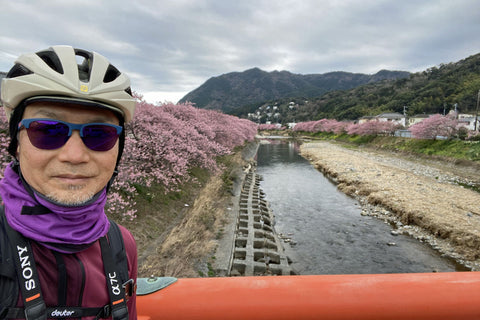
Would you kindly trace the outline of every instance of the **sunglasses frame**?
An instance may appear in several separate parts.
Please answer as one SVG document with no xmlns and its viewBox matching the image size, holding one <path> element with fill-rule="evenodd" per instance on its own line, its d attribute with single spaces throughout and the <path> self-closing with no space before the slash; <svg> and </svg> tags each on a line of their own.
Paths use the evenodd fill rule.
<svg viewBox="0 0 480 320">
<path fill-rule="evenodd" d="M 76 124 L 54 119 L 48 118 L 29 118 L 27 119 L 22 119 L 18 125 L 19 131 L 23 126 L 28 132 L 29 126 L 30 128 L 31 123 L 38 121 L 46 121 L 59 123 L 63 124 L 67 126 L 69 130 L 68 135 L 68 139 L 64 142 L 66 143 L 71 136 L 74 130 L 78 130 L 81 138 L 85 137 L 84 134 L 83 129 L 90 126 L 99 126 L 97 125 L 112 127 L 116 129 L 117 134 L 117 138 L 119 137 L 123 130 L 122 126 L 106 123 L 94 123 Z M 92 149 L 86 145 L 90 149 L 96 151 L 108 151 L 106 150 L 96 150 Z M 64 144 L 58 147 L 58 148 L 62 147 Z M 52 149 L 44 149 L 47 150 L 54 150 Z M 44 148 L 39 148 L 42 149 Z M 82 140 L 84 142 L 86 142 Z"/>
</svg>

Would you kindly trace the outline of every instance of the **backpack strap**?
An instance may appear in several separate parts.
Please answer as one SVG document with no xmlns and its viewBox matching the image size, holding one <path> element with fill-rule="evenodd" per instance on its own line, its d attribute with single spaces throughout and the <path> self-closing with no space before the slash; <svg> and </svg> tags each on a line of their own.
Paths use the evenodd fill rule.
<svg viewBox="0 0 480 320">
<path fill-rule="evenodd" d="M 3 260 L 1 264 L 0 262 L 0 276 L 14 279 L 16 276 L 15 268 L 11 265 L 7 263 L 3 263 Z M 2 288 L 3 291 L 3 286 L 1 286 Z"/>
<path fill-rule="evenodd" d="M 114 260 L 120 275 L 125 292 L 127 301 L 131 297 L 132 297 L 136 289 L 135 281 L 129 278 L 128 265 L 126 250 L 124 245 L 123 236 L 119 227 L 113 220 L 110 220 L 110 227 L 107 235 L 111 249 L 114 255 Z"/>
<path fill-rule="evenodd" d="M 67 279 L 67 271 L 66 267 L 65 262 L 61 253 L 52 250 L 52 252 L 56 260 L 56 262 L 58 273 L 58 289 L 57 293 L 58 299 L 58 306 L 66 306 L 67 304 L 67 290 L 68 286 Z"/>
<path fill-rule="evenodd" d="M 109 220 L 110 222 L 110 227 L 107 235 L 112 252 L 114 256 L 114 260 L 121 278 L 123 284 L 129 280 L 128 265 L 127 257 L 122 234 L 120 229 L 118 225 L 113 220 Z M 131 296 L 131 292 L 127 292 L 127 296 Z"/>
<path fill-rule="evenodd" d="M 0 205 L 0 289 L 0 319 L 4 319 L 9 307 L 14 306 L 17 301 L 19 293 L 19 289 L 15 267 L 12 259 L 13 255 L 12 247 L 8 239 L 5 227 L 7 223 L 5 218 L 3 205 Z M 23 311 L 22 316 L 23 318 Z"/>
<path fill-rule="evenodd" d="M 114 255 L 112 250 L 106 237 L 99 238 L 101 248 L 102 256 L 108 291 L 110 298 L 110 305 L 112 318 L 115 320 L 128 320 L 129 316 L 127 307 L 126 302 L 125 289 L 122 282 L 120 278 L 120 274 L 116 272 L 116 267 L 114 259 Z"/>
</svg>

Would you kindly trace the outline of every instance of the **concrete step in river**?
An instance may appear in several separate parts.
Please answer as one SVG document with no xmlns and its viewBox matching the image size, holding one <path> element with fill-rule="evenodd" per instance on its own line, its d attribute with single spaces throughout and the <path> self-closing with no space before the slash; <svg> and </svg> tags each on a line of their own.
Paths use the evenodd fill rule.
<svg viewBox="0 0 480 320">
<path fill-rule="evenodd" d="M 239 201 L 239 213 L 237 218 L 236 225 L 232 263 L 230 269 L 230 276 L 249 276 L 272 275 L 290 275 L 294 274 L 288 258 L 285 254 L 281 240 L 274 230 L 274 217 L 268 203 L 265 199 L 265 195 L 260 188 L 260 177 L 257 173 L 253 165 L 245 177 Z"/>
</svg>

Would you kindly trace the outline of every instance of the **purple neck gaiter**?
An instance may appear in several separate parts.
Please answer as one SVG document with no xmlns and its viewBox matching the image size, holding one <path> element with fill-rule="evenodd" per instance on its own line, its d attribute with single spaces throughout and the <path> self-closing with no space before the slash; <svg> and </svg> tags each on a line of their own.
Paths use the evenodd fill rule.
<svg viewBox="0 0 480 320">
<path fill-rule="evenodd" d="M 25 188 L 19 175 L 15 172 L 10 164 L 5 170 L 4 177 L 0 182 L 0 195 L 4 204 L 6 217 L 10 226 L 24 236 L 34 240 L 51 249 L 65 253 L 71 253 L 74 246 L 81 248 L 94 242 L 106 234 L 110 224 L 104 212 L 104 207 L 107 199 L 105 189 L 89 204 L 81 206 L 63 206 L 50 202 L 43 197 L 34 193 L 33 198 Z M 35 207 L 43 207 L 40 213 L 34 214 L 24 214 Z"/>
</svg>

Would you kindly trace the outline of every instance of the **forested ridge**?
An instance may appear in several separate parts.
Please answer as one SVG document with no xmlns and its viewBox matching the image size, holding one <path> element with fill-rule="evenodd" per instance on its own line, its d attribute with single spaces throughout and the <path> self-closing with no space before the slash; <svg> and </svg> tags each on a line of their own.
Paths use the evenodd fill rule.
<svg viewBox="0 0 480 320">
<path fill-rule="evenodd" d="M 324 118 L 342 120 L 354 120 L 364 116 L 377 115 L 384 112 L 395 112 L 404 113 L 404 105 L 408 116 L 423 114 L 447 113 L 457 105 L 458 111 L 465 113 L 475 113 L 478 93 L 480 89 L 480 53 L 454 63 L 442 64 L 417 73 L 410 74 L 408 78 L 393 80 L 387 80 L 364 85 L 348 90 L 328 92 L 316 98 L 292 97 L 268 101 L 261 104 L 252 105 L 232 113 L 245 118 L 248 113 L 264 110 L 268 106 L 276 106 L 277 118 L 268 119 L 266 112 L 258 121 L 263 123 L 267 120 L 276 121 L 284 123 L 317 120 Z"/>
<path fill-rule="evenodd" d="M 256 106 L 268 100 L 289 97 L 316 97 L 329 91 L 350 89 L 365 84 L 385 80 L 398 79 L 408 77 L 410 73 L 403 71 L 396 71 L 382 70 L 373 75 L 338 71 L 321 74 L 296 74 L 286 71 L 276 71 L 268 72 L 257 68 L 253 68 L 242 72 L 232 72 L 216 77 L 212 77 L 199 87 L 186 95 L 180 102 L 191 101 L 199 108 L 220 110 L 227 113 L 234 113 L 237 109 L 247 106 Z"/>
</svg>

